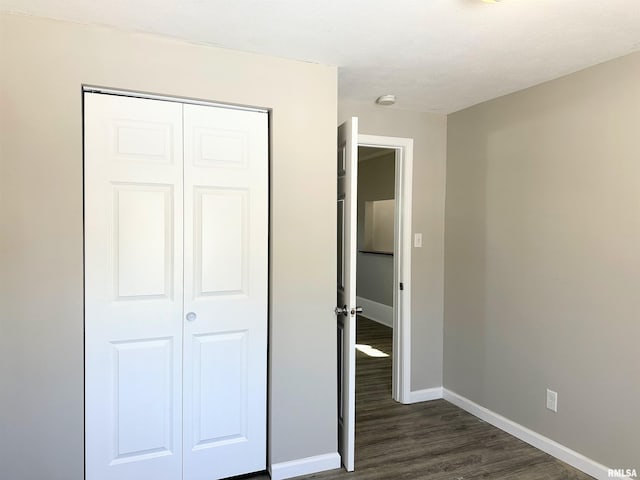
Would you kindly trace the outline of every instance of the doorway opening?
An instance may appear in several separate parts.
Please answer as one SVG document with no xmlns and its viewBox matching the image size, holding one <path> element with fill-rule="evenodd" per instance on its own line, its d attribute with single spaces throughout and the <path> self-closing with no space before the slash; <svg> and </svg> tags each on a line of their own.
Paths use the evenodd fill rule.
<svg viewBox="0 0 640 480">
<path fill-rule="evenodd" d="M 373 411 L 389 407 L 393 400 L 400 403 L 410 403 L 410 283 L 412 139 L 358 135 L 358 142 L 356 296 L 358 305 L 363 307 L 363 312 L 356 319 L 356 422 Z"/>
<path fill-rule="evenodd" d="M 357 207 L 357 243 L 356 266 L 357 271 L 356 302 L 364 311 L 356 317 L 356 412 L 360 408 L 371 409 L 392 397 L 394 282 L 395 232 L 395 186 L 396 149 L 383 147 L 358 146 Z M 358 419 L 356 414 L 356 429 Z"/>
<path fill-rule="evenodd" d="M 364 307 L 363 317 L 385 326 L 391 330 L 391 346 L 389 354 L 391 361 L 391 396 L 396 402 L 410 403 L 411 253 L 411 219 L 413 140 L 405 138 L 362 135 L 358 136 L 359 161 L 358 188 L 358 214 L 357 296 L 359 304 Z"/>
</svg>

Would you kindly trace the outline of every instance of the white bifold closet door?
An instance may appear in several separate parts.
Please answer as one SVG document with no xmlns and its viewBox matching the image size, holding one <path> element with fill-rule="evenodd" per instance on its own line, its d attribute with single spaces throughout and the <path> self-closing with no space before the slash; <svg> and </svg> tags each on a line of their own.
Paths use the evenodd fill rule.
<svg viewBox="0 0 640 480">
<path fill-rule="evenodd" d="M 264 469 L 266 460 L 266 381 L 268 246 L 268 135 L 266 113 L 93 93 L 85 93 L 85 366 L 86 480 L 119 479 L 213 480 Z"/>
</svg>

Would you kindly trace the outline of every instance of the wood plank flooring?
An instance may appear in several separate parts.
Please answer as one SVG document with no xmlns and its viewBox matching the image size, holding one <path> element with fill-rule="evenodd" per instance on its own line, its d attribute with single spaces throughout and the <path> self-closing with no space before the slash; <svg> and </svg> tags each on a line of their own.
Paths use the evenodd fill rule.
<svg viewBox="0 0 640 480">
<path fill-rule="evenodd" d="M 341 469 L 297 478 L 324 480 L 469 480 L 479 479 L 502 480 L 587 480 L 592 478 L 543 452 L 484 422 L 444 400 L 438 400 L 410 405 L 398 404 L 391 399 L 392 336 L 391 329 L 370 320 L 358 317 L 357 343 L 371 346 L 390 355 L 382 358 L 371 357 L 361 352 L 357 352 L 356 393 L 356 445 L 355 472 L 348 473 Z M 252 480 L 262 480 L 270 478 L 265 474 L 248 477 Z"/>
</svg>

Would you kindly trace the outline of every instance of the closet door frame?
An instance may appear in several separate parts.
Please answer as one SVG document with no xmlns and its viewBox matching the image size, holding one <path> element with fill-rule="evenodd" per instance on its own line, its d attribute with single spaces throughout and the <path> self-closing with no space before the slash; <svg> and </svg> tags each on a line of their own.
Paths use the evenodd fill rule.
<svg viewBox="0 0 640 480">
<path fill-rule="evenodd" d="M 96 93 L 126 97 L 173 102 L 188 105 L 198 105 L 244 111 L 250 111 L 268 114 L 270 120 L 272 109 L 258 106 L 252 106 L 229 103 L 186 97 L 180 97 L 168 95 L 157 94 L 133 90 L 125 90 L 93 85 L 82 85 L 82 93 Z"/>
</svg>

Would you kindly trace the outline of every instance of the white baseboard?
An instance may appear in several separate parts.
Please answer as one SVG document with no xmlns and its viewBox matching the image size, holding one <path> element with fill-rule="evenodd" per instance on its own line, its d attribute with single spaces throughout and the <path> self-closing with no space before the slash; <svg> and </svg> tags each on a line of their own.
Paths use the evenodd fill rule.
<svg viewBox="0 0 640 480">
<path fill-rule="evenodd" d="M 291 461 L 272 464 L 269 470 L 270 475 L 272 480 L 281 480 L 304 475 L 308 475 L 328 470 L 340 468 L 341 464 L 341 458 L 338 452 L 303 458 Z"/>
<path fill-rule="evenodd" d="M 383 304 L 361 297 L 357 297 L 357 305 L 363 307 L 363 316 L 370 319 L 387 326 L 393 329 L 393 307 Z"/>
<path fill-rule="evenodd" d="M 541 450 L 599 480 L 607 480 L 611 478 L 608 474 L 609 469 L 603 465 L 550 439 L 496 413 L 456 393 L 445 388 L 442 393 L 444 399 L 492 425 Z"/>
<path fill-rule="evenodd" d="M 443 398 L 443 387 L 433 387 L 435 388 L 423 389 L 424 390 L 411 391 L 409 397 L 409 401 L 405 403 L 410 404 L 434 400 Z"/>
</svg>

